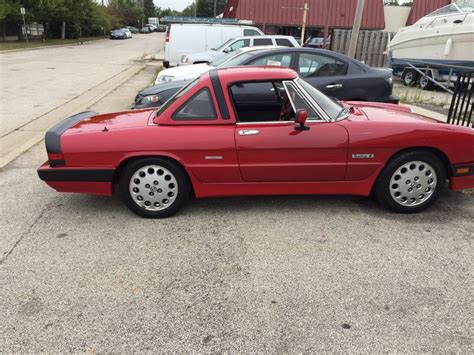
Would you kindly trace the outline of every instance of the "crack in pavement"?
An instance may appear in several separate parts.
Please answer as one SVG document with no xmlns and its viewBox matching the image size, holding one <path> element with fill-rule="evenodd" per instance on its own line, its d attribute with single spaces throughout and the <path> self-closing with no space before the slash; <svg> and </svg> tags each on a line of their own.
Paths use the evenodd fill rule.
<svg viewBox="0 0 474 355">
<path fill-rule="evenodd" d="M 21 234 L 19 238 L 14 244 L 10 250 L 0 259 L 0 265 L 2 265 L 13 252 L 16 248 L 21 242 L 31 231 L 38 221 L 43 217 L 45 213 L 48 209 L 50 204 L 47 204 L 42 210 L 40 214 L 38 216 L 32 223 L 25 232 Z"/>
</svg>

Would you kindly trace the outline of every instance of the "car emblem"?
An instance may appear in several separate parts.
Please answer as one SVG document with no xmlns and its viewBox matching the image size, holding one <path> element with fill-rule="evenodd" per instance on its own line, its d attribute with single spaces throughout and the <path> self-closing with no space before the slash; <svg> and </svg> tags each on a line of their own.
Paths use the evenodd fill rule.
<svg viewBox="0 0 474 355">
<path fill-rule="evenodd" d="M 352 154 L 352 158 L 355 159 L 372 159 L 376 156 L 373 154 L 369 153 L 367 154 Z"/>
</svg>

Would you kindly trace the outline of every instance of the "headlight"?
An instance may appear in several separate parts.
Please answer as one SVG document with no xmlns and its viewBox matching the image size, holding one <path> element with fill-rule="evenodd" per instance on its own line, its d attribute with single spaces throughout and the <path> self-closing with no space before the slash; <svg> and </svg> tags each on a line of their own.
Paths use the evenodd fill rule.
<svg viewBox="0 0 474 355">
<path fill-rule="evenodd" d="M 189 57 L 187 56 L 183 56 L 181 62 L 184 63 L 188 63 L 189 59 Z"/>
<path fill-rule="evenodd" d="M 162 82 L 171 82 L 173 80 L 174 76 L 164 75 L 160 77 L 159 76 L 159 81 Z"/>
<path fill-rule="evenodd" d="M 159 101 L 160 99 L 161 98 L 157 95 L 148 95 L 150 96 L 145 96 L 141 101 L 142 104 L 154 103 Z"/>
</svg>

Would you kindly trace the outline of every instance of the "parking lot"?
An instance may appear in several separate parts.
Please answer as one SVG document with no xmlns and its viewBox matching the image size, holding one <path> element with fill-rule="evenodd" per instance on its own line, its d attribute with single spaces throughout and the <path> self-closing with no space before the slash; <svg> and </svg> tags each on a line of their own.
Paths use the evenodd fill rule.
<svg viewBox="0 0 474 355">
<path fill-rule="evenodd" d="M 400 215 L 387 212 L 370 199 L 346 196 L 229 198 L 193 200 L 175 217 L 161 220 L 142 219 L 128 211 L 117 197 L 110 198 L 56 193 L 39 180 L 35 169 L 47 159 L 42 142 L 0 170 L 1 225 L 0 236 L 0 351 L 5 352 L 94 352 L 152 351 L 169 352 L 344 352 L 473 352 L 472 247 L 474 224 L 474 198 L 472 194 L 446 191 L 435 206 L 422 214 Z M 90 108 L 102 111 L 120 110 L 134 99 L 132 93 L 154 78 L 155 68 L 147 67 L 125 85 L 108 93 Z M 124 64 L 141 57 L 142 47 L 155 38 L 143 36 L 143 43 L 134 46 Z M 101 51 L 101 58 L 115 57 L 115 41 Z M 57 102 L 64 102 L 72 91 L 64 89 Z M 16 108 L 4 107 L 9 117 L 14 117 Z M 53 49 L 59 53 L 71 50 L 66 47 Z M 21 117 L 32 115 L 20 107 Z M 124 92 L 131 95 L 129 101 L 124 99 Z"/>
</svg>

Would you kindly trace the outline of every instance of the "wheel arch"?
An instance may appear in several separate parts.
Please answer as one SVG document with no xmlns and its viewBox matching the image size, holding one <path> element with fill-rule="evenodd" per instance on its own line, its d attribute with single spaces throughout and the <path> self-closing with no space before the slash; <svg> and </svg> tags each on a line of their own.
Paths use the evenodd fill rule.
<svg viewBox="0 0 474 355">
<path fill-rule="evenodd" d="M 412 147 L 407 147 L 399 150 L 390 156 L 385 163 L 378 173 L 376 179 L 375 179 L 371 189 L 371 194 L 373 194 L 374 189 L 383 171 L 390 162 L 395 159 L 399 156 L 405 153 L 410 152 L 428 152 L 436 156 L 442 163 L 445 169 L 446 177 L 449 178 L 450 176 L 450 168 L 449 170 L 450 162 L 449 157 L 443 151 L 438 148 L 426 146 L 416 146 Z"/>
<path fill-rule="evenodd" d="M 125 157 L 121 160 L 119 164 L 115 170 L 112 182 L 113 186 L 118 185 L 120 178 L 120 176 L 127 164 L 131 162 L 139 159 L 150 158 L 160 158 L 168 161 L 176 165 L 182 169 L 189 181 L 191 188 L 192 194 L 194 194 L 194 189 L 193 180 L 190 173 L 182 161 L 176 157 L 164 154 L 140 154 L 138 155 L 134 155 Z"/>
</svg>

